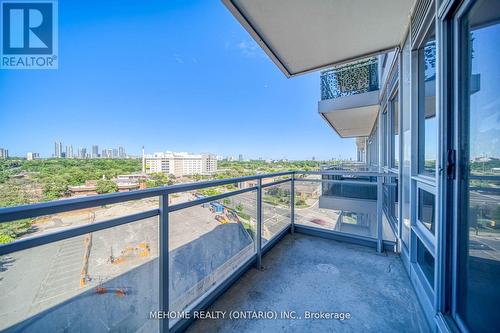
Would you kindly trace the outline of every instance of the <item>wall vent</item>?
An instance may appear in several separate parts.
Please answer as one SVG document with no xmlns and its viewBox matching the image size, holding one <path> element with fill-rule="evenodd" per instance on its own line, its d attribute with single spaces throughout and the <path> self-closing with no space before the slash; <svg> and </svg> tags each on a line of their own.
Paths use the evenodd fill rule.
<svg viewBox="0 0 500 333">
<path fill-rule="evenodd" d="M 416 38 L 420 30 L 425 19 L 427 13 L 433 2 L 433 0 L 418 0 L 412 15 L 411 20 L 411 36 L 412 44 Z"/>
</svg>

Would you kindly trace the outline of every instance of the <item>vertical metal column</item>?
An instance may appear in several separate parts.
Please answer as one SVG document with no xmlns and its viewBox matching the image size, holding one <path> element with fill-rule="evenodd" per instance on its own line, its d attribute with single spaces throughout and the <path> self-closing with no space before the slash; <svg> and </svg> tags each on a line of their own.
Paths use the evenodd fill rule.
<svg viewBox="0 0 500 333">
<path fill-rule="evenodd" d="M 383 187 L 382 189 L 383 181 L 383 177 L 381 176 L 377 176 L 377 250 L 378 254 L 383 252 L 383 220 L 382 222 L 383 207 L 382 202 L 383 204 Z"/>
<path fill-rule="evenodd" d="M 291 179 L 291 196 L 290 200 L 291 210 L 291 234 L 294 234 L 295 212 L 294 214 L 295 208 L 295 173 L 293 173 Z"/>
<path fill-rule="evenodd" d="M 257 201 L 256 205 L 257 209 L 257 228 L 256 235 L 257 257 L 257 261 L 256 265 L 259 270 L 261 269 L 262 257 L 262 246 L 261 242 L 262 232 L 262 178 L 258 178 L 257 193 Z"/>
<path fill-rule="evenodd" d="M 168 234 L 168 202 L 169 198 L 168 194 L 162 194 L 159 199 L 159 209 L 160 213 L 159 218 L 159 274 L 160 272 L 159 281 L 159 310 L 164 312 L 165 315 L 169 310 L 169 257 Z M 160 319 L 160 333 L 167 333 L 169 330 L 169 319 Z"/>
</svg>

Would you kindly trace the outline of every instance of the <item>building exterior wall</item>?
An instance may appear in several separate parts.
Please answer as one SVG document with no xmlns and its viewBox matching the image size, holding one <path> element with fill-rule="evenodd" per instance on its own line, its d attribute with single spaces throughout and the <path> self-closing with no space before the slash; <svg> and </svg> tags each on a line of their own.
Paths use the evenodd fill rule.
<svg viewBox="0 0 500 333">
<path fill-rule="evenodd" d="M 8 150 L 4 148 L 0 148 L 0 158 L 3 159 L 7 159 L 9 156 Z"/>
<path fill-rule="evenodd" d="M 217 171 L 217 160 L 215 155 L 209 154 L 193 155 L 195 154 L 181 153 L 167 152 L 165 153 L 156 153 L 152 155 L 145 155 L 144 159 L 145 169 L 145 173 L 162 173 L 171 174 L 175 176 L 199 175 L 210 174 Z"/>
</svg>

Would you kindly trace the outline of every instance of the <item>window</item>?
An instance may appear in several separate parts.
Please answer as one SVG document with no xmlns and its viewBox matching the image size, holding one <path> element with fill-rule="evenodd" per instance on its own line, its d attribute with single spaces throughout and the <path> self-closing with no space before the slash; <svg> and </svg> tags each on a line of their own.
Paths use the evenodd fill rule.
<svg viewBox="0 0 500 333">
<path fill-rule="evenodd" d="M 427 176 L 434 177 L 436 169 L 437 137 L 436 102 L 436 54 L 435 29 L 433 24 L 426 39 L 423 47 L 418 50 L 419 70 L 418 78 L 419 86 L 418 92 L 419 96 L 418 119 L 418 169 L 419 173 Z"/>
<path fill-rule="evenodd" d="M 371 134 L 370 135 L 367 142 L 368 146 L 369 164 L 372 166 L 378 166 L 378 117 L 375 123 L 375 124 Z"/>
<path fill-rule="evenodd" d="M 434 194 L 432 194 L 420 188 L 418 188 L 418 221 L 423 225 L 434 235 L 435 233 L 435 198 Z"/>
<path fill-rule="evenodd" d="M 425 277 L 429 283 L 432 289 L 434 288 L 434 273 L 435 267 L 434 269 L 435 260 L 433 256 L 424 245 L 421 240 L 417 238 L 417 262 Z"/>
<path fill-rule="evenodd" d="M 399 108 L 398 93 L 391 100 L 391 137 L 392 143 L 391 162 L 391 166 L 398 169 L 399 163 Z"/>
<path fill-rule="evenodd" d="M 389 149 L 388 148 L 388 130 L 389 128 L 388 123 L 389 119 L 387 109 L 386 107 L 382 115 L 382 157 L 383 161 L 382 165 L 385 167 L 388 167 L 388 159 L 387 157 Z"/>
<path fill-rule="evenodd" d="M 411 112 L 411 41 L 409 35 L 406 40 L 401 55 L 402 67 L 402 73 L 401 78 L 402 82 L 401 87 L 401 95 L 402 99 L 401 106 L 402 127 L 401 131 L 402 135 L 402 176 L 400 186 L 402 193 L 402 239 L 403 243 L 407 248 L 409 247 L 410 231 L 410 199 L 411 179 L 410 175 L 411 155 L 411 130 L 410 126 Z"/>
<path fill-rule="evenodd" d="M 461 66 L 458 96 L 462 100 L 457 112 L 461 126 L 459 147 L 462 154 L 463 173 L 458 176 L 459 199 L 457 203 L 459 236 L 458 289 L 456 302 L 458 318 L 472 332 L 499 332 L 498 306 L 500 299 L 499 279 L 500 275 L 500 203 L 498 170 L 500 170 L 500 145 L 499 141 L 500 125 L 500 67 L 498 63 L 500 56 L 500 10 L 498 0 L 480 0 L 475 2 L 462 21 L 460 33 Z"/>
</svg>

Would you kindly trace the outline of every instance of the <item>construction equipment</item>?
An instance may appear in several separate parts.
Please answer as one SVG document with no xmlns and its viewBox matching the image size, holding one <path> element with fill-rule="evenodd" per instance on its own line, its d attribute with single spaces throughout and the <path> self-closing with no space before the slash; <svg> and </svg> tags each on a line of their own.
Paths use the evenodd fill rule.
<svg viewBox="0 0 500 333">
<path fill-rule="evenodd" d="M 121 252 L 120 256 L 116 257 L 115 258 L 111 251 L 111 254 L 109 260 L 112 264 L 120 264 L 126 261 L 126 259 L 134 256 L 143 257 L 149 257 L 150 255 L 151 250 L 148 242 L 142 242 L 137 245 L 138 246 L 132 247 L 127 247 L 123 250 Z"/>
<path fill-rule="evenodd" d="M 227 224 L 225 223 L 231 222 L 229 220 L 225 214 L 221 214 L 223 215 L 217 215 L 216 214 L 215 219 L 222 224 Z"/>
</svg>

